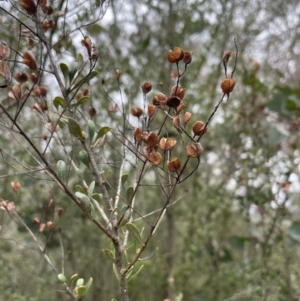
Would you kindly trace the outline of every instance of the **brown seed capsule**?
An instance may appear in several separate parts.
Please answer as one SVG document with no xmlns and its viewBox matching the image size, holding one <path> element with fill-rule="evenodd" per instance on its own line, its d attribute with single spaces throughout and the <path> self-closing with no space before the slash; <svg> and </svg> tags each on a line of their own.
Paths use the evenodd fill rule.
<svg viewBox="0 0 300 301">
<path fill-rule="evenodd" d="M 40 93 L 40 95 L 44 97 L 46 96 L 48 91 L 46 87 L 45 86 L 41 86 L 39 87 Z"/>
<path fill-rule="evenodd" d="M 21 185 L 20 182 L 11 182 L 11 188 L 16 192 L 17 192 L 21 189 Z"/>
<path fill-rule="evenodd" d="M 156 106 L 151 104 L 149 104 L 148 107 L 148 116 L 151 118 L 154 114 L 156 110 Z"/>
<path fill-rule="evenodd" d="M 183 61 L 186 65 L 190 64 L 192 60 L 192 56 L 193 52 L 189 51 L 184 51 L 184 56 Z"/>
<path fill-rule="evenodd" d="M 183 102 L 182 101 L 178 107 L 177 106 L 176 112 L 177 110 L 177 116 L 182 110 L 183 109 L 186 107 L 186 104 Z"/>
<path fill-rule="evenodd" d="M 160 148 L 164 151 L 172 151 L 177 142 L 177 141 L 172 138 L 161 138 L 159 144 Z"/>
<path fill-rule="evenodd" d="M 26 73 L 16 73 L 15 72 L 14 77 L 16 80 L 17 81 L 20 83 L 23 83 L 27 81 L 28 79 L 28 77 Z"/>
<path fill-rule="evenodd" d="M 138 108 L 132 108 L 131 110 L 131 114 L 136 117 L 140 117 L 143 113 L 143 110 L 141 108 L 137 107 Z"/>
<path fill-rule="evenodd" d="M 146 81 L 147 82 L 144 82 L 141 86 L 143 93 L 146 94 L 150 92 L 152 88 L 152 84 L 151 83 Z"/>
<path fill-rule="evenodd" d="M 95 116 L 97 112 L 95 108 L 91 106 L 92 107 L 90 107 L 88 112 L 89 112 L 90 117 L 94 117 Z"/>
<path fill-rule="evenodd" d="M 87 50 L 89 58 L 91 57 L 92 47 L 92 43 L 90 38 L 88 37 L 90 36 L 84 36 L 84 38 L 81 42 L 82 45 L 85 46 L 85 47 Z"/>
<path fill-rule="evenodd" d="M 145 143 L 149 146 L 156 149 L 158 144 L 159 140 L 158 136 L 153 132 L 150 132 L 147 137 Z"/>
<path fill-rule="evenodd" d="M 83 95 L 86 96 L 89 94 L 89 87 L 88 89 L 87 87 L 83 89 Z"/>
<path fill-rule="evenodd" d="M 172 108 L 175 108 L 176 109 L 179 105 L 181 101 L 181 99 L 177 96 L 170 96 L 167 100 L 166 104 L 168 104 L 166 105 Z"/>
<path fill-rule="evenodd" d="M 39 227 L 39 231 L 42 232 L 44 231 L 46 224 L 44 223 L 40 223 Z"/>
<path fill-rule="evenodd" d="M 35 73 L 31 73 L 29 77 L 32 82 L 36 82 L 37 78 L 37 77 Z"/>
<path fill-rule="evenodd" d="M 142 142 L 143 138 L 143 134 L 141 129 L 140 128 L 136 128 L 134 131 L 133 135 L 134 135 L 135 142 L 140 142 L 138 143 Z"/>
<path fill-rule="evenodd" d="M 225 51 L 223 55 L 222 60 L 224 68 L 228 68 L 227 67 L 229 60 L 232 56 L 233 52 L 229 51 Z"/>
<path fill-rule="evenodd" d="M 175 115 L 177 116 L 173 117 L 173 125 L 176 129 L 177 131 L 181 132 L 180 125 L 180 119 L 179 115 Z"/>
<path fill-rule="evenodd" d="M 223 92 L 224 93 L 228 95 L 232 92 L 235 86 L 236 81 L 235 78 L 229 78 L 227 79 L 223 79 L 221 83 L 221 88 Z"/>
<path fill-rule="evenodd" d="M 64 213 L 64 209 L 60 207 L 59 209 L 58 207 L 57 213 L 60 218 Z"/>
<path fill-rule="evenodd" d="M 22 97 L 22 89 L 20 84 L 16 84 L 18 85 L 14 85 L 11 89 L 11 94 L 9 94 L 9 96 L 17 100 L 17 101 L 21 101 L 20 100 Z"/>
<path fill-rule="evenodd" d="M 184 51 L 179 47 L 174 47 L 174 51 L 170 50 L 169 49 L 168 54 L 167 56 L 170 63 L 176 63 L 183 59 L 184 55 Z"/>
<path fill-rule="evenodd" d="M 34 218 L 32 221 L 34 225 L 36 225 L 38 228 L 40 224 L 40 222 L 38 218 Z"/>
<path fill-rule="evenodd" d="M 29 67 L 29 68 L 33 70 L 37 70 L 37 66 L 36 61 L 34 55 L 31 51 L 28 51 L 23 54 L 23 63 Z"/>
<path fill-rule="evenodd" d="M 159 165 L 161 163 L 162 159 L 162 157 L 160 153 L 156 152 L 151 152 L 148 156 L 148 160 L 150 161 L 151 165 Z"/>
<path fill-rule="evenodd" d="M 172 96 L 176 96 L 180 98 L 182 101 L 185 95 L 185 89 L 184 89 L 180 86 L 174 85 L 171 90 L 171 94 Z"/>
<path fill-rule="evenodd" d="M 179 159 L 176 157 L 172 157 L 170 161 L 167 161 L 167 165 L 170 172 L 177 172 L 180 168 L 181 165 Z"/>
<path fill-rule="evenodd" d="M 37 12 L 37 8 L 35 2 L 32 0 L 21 0 L 19 3 L 22 8 L 29 14 L 35 14 Z"/>
<path fill-rule="evenodd" d="M 186 147 L 186 149 L 187 155 L 192 158 L 194 158 L 198 157 L 202 154 L 203 150 L 203 148 L 201 144 L 199 143 L 201 142 L 194 142 L 190 144 Z"/>
<path fill-rule="evenodd" d="M 183 125 L 186 126 L 187 122 L 191 119 L 192 115 L 190 112 L 185 112 L 183 119 Z"/>
<path fill-rule="evenodd" d="M 158 94 L 154 96 L 152 101 L 153 105 L 159 106 L 161 107 L 165 106 L 167 101 L 167 97 L 166 95 L 162 93 L 158 93 Z"/>
<path fill-rule="evenodd" d="M 202 134 L 204 129 L 205 125 L 202 121 L 196 121 L 193 126 L 192 130 L 193 130 L 194 135 L 199 136 Z"/>
<path fill-rule="evenodd" d="M 48 229 L 53 229 L 54 227 L 54 223 L 52 221 L 48 221 L 47 224 Z"/>
</svg>

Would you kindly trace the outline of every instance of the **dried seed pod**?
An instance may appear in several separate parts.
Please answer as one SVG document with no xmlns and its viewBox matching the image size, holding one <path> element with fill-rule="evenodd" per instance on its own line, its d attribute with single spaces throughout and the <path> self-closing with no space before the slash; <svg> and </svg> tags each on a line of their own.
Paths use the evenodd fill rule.
<svg viewBox="0 0 300 301">
<path fill-rule="evenodd" d="M 38 218 L 34 218 L 32 221 L 34 225 L 36 225 L 38 228 L 40 226 L 40 222 Z"/>
<path fill-rule="evenodd" d="M 41 114 L 42 114 L 43 110 L 39 104 L 40 103 L 35 103 L 32 108 L 34 108 L 32 109 Z"/>
<path fill-rule="evenodd" d="M 171 172 L 177 172 L 180 168 L 181 165 L 179 159 L 176 157 L 172 157 L 170 161 L 167 161 L 168 170 Z"/>
<path fill-rule="evenodd" d="M 176 109 L 179 105 L 181 101 L 181 99 L 177 96 L 170 96 L 167 100 L 166 104 L 168 104 L 166 105 L 172 108 L 175 108 Z"/>
<path fill-rule="evenodd" d="M 140 128 L 136 128 L 134 131 L 134 134 L 133 132 L 135 142 L 138 142 L 139 143 L 143 141 L 143 133 L 141 129 Z"/>
<path fill-rule="evenodd" d="M 187 155 L 192 158 L 194 158 L 198 157 L 202 154 L 203 150 L 203 148 L 200 142 L 194 142 L 190 144 L 186 147 L 186 149 Z"/>
<path fill-rule="evenodd" d="M 95 108 L 91 106 L 92 107 L 90 107 L 88 112 L 89 112 L 90 117 L 94 117 L 95 116 L 97 112 Z"/>
<path fill-rule="evenodd" d="M 182 101 L 178 107 L 177 106 L 176 112 L 177 110 L 177 116 L 182 110 L 183 109 L 186 107 L 186 104 L 183 102 Z"/>
<path fill-rule="evenodd" d="M 31 73 L 29 77 L 32 82 L 36 82 L 37 78 L 37 77 L 35 73 Z"/>
<path fill-rule="evenodd" d="M 11 182 L 11 188 L 16 192 L 17 192 L 21 189 L 21 185 L 20 182 Z"/>
<path fill-rule="evenodd" d="M 194 135 L 198 136 L 202 135 L 205 125 L 204 122 L 200 121 L 196 121 L 193 126 L 192 130 L 193 130 Z"/>
<path fill-rule="evenodd" d="M 228 95 L 232 92 L 235 86 L 236 81 L 235 78 L 229 78 L 227 79 L 223 79 L 221 83 L 221 88 L 223 92 L 224 93 Z"/>
<path fill-rule="evenodd" d="M 233 52 L 229 51 L 225 51 L 222 58 L 223 65 L 226 71 L 227 67 L 229 60 L 232 56 Z"/>
<path fill-rule="evenodd" d="M 159 141 L 159 138 L 154 132 L 150 132 L 147 137 L 145 141 L 146 144 L 151 147 L 156 149 Z"/>
<path fill-rule="evenodd" d="M 120 69 L 116 69 L 116 75 L 117 81 L 120 81 L 120 79 L 122 72 Z"/>
<path fill-rule="evenodd" d="M 37 8 L 35 2 L 32 0 L 21 0 L 19 3 L 22 8 L 29 14 L 36 14 L 37 10 Z"/>
<path fill-rule="evenodd" d="M 88 37 L 90 36 L 84 36 L 84 38 L 81 42 L 82 45 L 85 46 L 85 47 L 87 50 L 89 58 L 91 58 L 92 50 L 92 43 L 90 38 Z"/>
<path fill-rule="evenodd" d="M 39 227 L 39 231 L 42 232 L 44 231 L 46 224 L 44 223 L 40 223 Z"/>
<path fill-rule="evenodd" d="M 145 156 L 145 157 L 149 158 L 148 157 L 152 150 L 151 147 L 147 146 L 146 145 L 143 149 L 143 153 Z"/>
<path fill-rule="evenodd" d="M 177 116 L 173 117 L 173 125 L 176 129 L 177 131 L 181 132 L 180 125 L 180 119 L 179 115 L 175 115 Z"/>
<path fill-rule="evenodd" d="M 151 118 L 154 114 L 156 110 L 156 106 L 151 104 L 149 104 L 148 107 L 148 116 Z"/>
<path fill-rule="evenodd" d="M 90 88 L 86 87 L 83 89 L 83 96 L 87 96 L 88 95 L 90 90 L 88 89 Z"/>
<path fill-rule="evenodd" d="M 53 8 L 50 6 L 45 5 L 41 5 L 42 9 L 42 12 L 43 10 L 44 14 L 51 15 L 53 12 Z"/>
<path fill-rule="evenodd" d="M 23 54 L 23 63 L 29 67 L 29 68 L 33 70 L 37 70 L 37 66 L 36 61 L 34 55 L 31 51 L 28 51 Z"/>
<path fill-rule="evenodd" d="M 180 98 L 182 101 L 185 95 L 185 89 L 184 89 L 180 86 L 174 85 L 171 90 L 171 94 L 172 96 L 176 96 Z"/>
<path fill-rule="evenodd" d="M 26 73 L 15 73 L 14 76 L 15 80 L 19 82 L 19 83 L 23 83 L 27 81 L 28 79 L 28 77 Z"/>
<path fill-rule="evenodd" d="M 20 84 L 16 84 L 18 85 L 14 85 L 11 89 L 11 95 L 9 92 L 9 96 L 13 98 L 18 101 L 20 101 L 20 100 L 22 97 L 22 89 Z"/>
<path fill-rule="evenodd" d="M 166 95 L 162 93 L 158 93 L 158 94 L 154 96 L 152 101 L 153 105 L 154 105 L 162 107 L 165 105 L 166 105 L 167 100 L 167 96 Z"/>
<path fill-rule="evenodd" d="M 139 118 L 143 113 L 143 110 L 141 108 L 137 107 L 138 108 L 132 108 L 131 110 L 131 114 L 134 116 Z"/>
<path fill-rule="evenodd" d="M 60 218 L 64 213 L 64 209 L 60 207 L 59 209 L 58 207 L 57 213 Z"/>
<path fill-rule="evenodd" d="M 161 163 L 162 159 L 162 157 L 160 153 L 156 152 L 151 152 L 148 156 L 148 160 L 149 160 L 151 165 L 159 165 Z"/>
<path fill-rule="evenodd" d="M 168 54 L 167 56 L 170 63 L 176 63 L 182 60 L 184 56 L 184 51 L 179 47 L 174 47 L 174 51 L 170 50 L 169 49 Z"/>
<path fill-rule="evenodd" d="M 0 43 L 0 59 L 2 59 L 9 58 L 10 54 L 10 48 L 8 47 L 9 46 L 3 43 Z"/>
<path fill-rule="evenodd" d="M 177 142 L 177 141 L 172 138 L 161 138 L 159 144 L 160 148 L 164 151 L 172 151 Z"/>
<path fill-rule="evenodd" d="M 47 228 L 51 230 L 52 229 L 54 228 L 54 223 L 51 221 L 47 221 L 46 226 L 47 224 Z"/>
<path fill-rule="evenodd" d="M 189 51 L 184 51 L 184 54 L 183 61 L 186 65 L 190 64 L 192 60 L 192 56 L 193 52 Z"/>
<path fill-rule="evenodd" d="M 183 119 L 183 125 L 186 126 L 187 122 L 191 119 L 192 115 L 190 112 L 185 112 Z"/>
<path fill-rule="evenodd" d="M 152 88 L 152 84 L 150 82 L 146 81 L 147 82 L 144 82 L 141 86 L 143 93 L 146 94 L 150 92 Z"/>
<path fill-rule="evenodd" d="M 45 86 L 39 86 L 40 94 L 41 96 L 46 97 L 48 90 Z"/>
</svg>

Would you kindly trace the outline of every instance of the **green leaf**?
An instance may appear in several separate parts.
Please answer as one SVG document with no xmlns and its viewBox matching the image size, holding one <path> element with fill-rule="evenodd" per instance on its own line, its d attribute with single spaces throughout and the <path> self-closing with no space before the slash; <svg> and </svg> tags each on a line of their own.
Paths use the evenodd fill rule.
<svg viewBox="0 0 300 301">
<path fill-rule="evenodd" d="M 98 132 L 95 140 L 96 141 L 100 138 L 104 136 L 106 133 L 110 131 L 110 128 L 108 126 L 104 126 L 106 127 L 102 127 Z"/>
<path fill-rule="evenodd" d="M 82 65 L 84 61 L 84 57 L 83 57 L 82 53 L 78 53 L 77 57 L 77 61 L 79 65 Z"/>
<path fill-rule="evenodd" d="M 127 174 L 123 174 L 121 180 L 122 185 L 124 185 L 125 184 L 127 180 L 129 175 L 126 173 Z"/>
<path fill-rule="evenodd" d="M 299 242 L 300 242 L 300 222 L 295 222 L 289 227 L 288 232 L 289 236 L 293 239 Z"/>
<path fill-rule="evenodd" d="M 166 210 L 167 209 L 164 209 L 161 216 L 160 217 L 155 228 L 153 232 L 153 236 L 154 234 L 158 228 L 165 214 Z"/>
<path fill-rule="evenodd" d="M 75 84 L 72 88 L 70 92 L 80 87 L 85 83 L 89 81 L 91 79 L 98 75 L 98 72 L 95 70 L 92 71 L 92 72 L 83 78 Z"/>
<path fill-rule="evenodd" d="M 68 76 L 69 76 L 70 83 L 71 83 L 74 77 L 78 70 L 78 63 L 76 62 L 72 62 L 70 66 L 69 72 Z"/>
<path fill-rule="evenodd" d="M 72 118 L 69 117 L 68 122 L 68 127 L 71 134 L 75 137 L 81 140 L 84 140 L 83 134 L 80 126 L 77 121 Z"/>
<path fill-rule="evenodd" d="M 130 203 L 133 197 L 134 192 L 134 188 L 131 186 L 129 187 L 128 188 L 126 192 L 126 199 L 127 203 Z"/>
<path fill-rule="evenodd" d="M 77 192 L 81 192 L 81 193 L 85 194 L 86 191 L 85 190 L 81 185 L 75 185 L 75 189 Z"/>
<path fill-rule="evenodd" d="M 71 284 L 78 278 L 78 274 L 75 274 L 71 276 L 70 279 Z"/>
<path fill-rule="evenodd" d="M 66 171 L 67 167 L 65 162 L 61 160 L 60 159 L 57 163 L 57 172 L 59 177 L 63 182 L 65 179 Z"/>
<path fill-rule="evenodd" d="M 101 195 L 102 194 L 95 193 L 93 195 L 92 193 L 92 198 L 98 202 L 100 203 L 102 198 Z"/>
<path fill-rule="evenodd" d="M 139 274 L 142 269 L 143 269 L 144 265 L 141 265 L 141 266 L 136 273 L 131 276 L 132 277 L 129 276 L 127 281 L 129 282 L 130 281 Z"/>
<path fill-rule="evenodd" d="M 57 110 L 58 109 L 60 105 L 63 109 L 64 108 L 66 107 L 66 103 L 65 99 L 60 96 L 56 96 L 53 101 L 53 104 Z"/>
<path fill-rule="evenodd" d="M 288 99 L 286 102 L 286 106 L 285 104 L 286 109 L 291 111 L 295 110 L 297 106 L 295 102 L 295 101 Z"/>
<path fill-rule="evenodd" d="M 63 63 L 60 63 L 60 68 L 62 72 L 65 82 L 65 85 L 69 84 L 68 83 L 69 72 L 69 68 L 67 64 Z"/>
<path fill-rule="evenodd" d="M 90 167 L 90 162 L 88 154 L 85 150 L 81 150 L 79 153 L 79 157 L 82 163 L 86 165 L 89 169 Z"/>
<path fill-rule="evenodd" d="M 147 260 L 151 259 L 156 253 L 158 249 L 158 247 L 156 247 L 150 254 L 144 257 L 139 259 L 140 261 Z"/>
<path fill-rule="evenodd" d="M 84 283 L 84 279 L 83 278 L 79 278 L 76 282 L 76 286 L 82 286 Z"/>
<path fill-rule="evenodd" d="M 119 277 L 117 269 L 115 264 L 113 262 L 113 271 L 118 281 L 119 281 Z"/>
<path fill-rule="evenodd" d="M 86 194 L 78 191 L 76 193 L 75 191 L 75 196 L 80 199 L 87 197 Z"/>
<path fill-rule="evenodd" d="M 89 100 L 91 98 L 88 96 L 84 96 L 82 97 L 72 106 L 77 107 L 83 104 Z"/>
<path fill-rule="evenodd" d="M 137 241 L 138 242 L 142 245 L 143 244 L 142 239 L 139 232 L 137 228 L 134 224 L 130 223 L 127 223 L 125 226 L 126 228 L 129 232 Z"/>
<path fill-rule="evenodd" d="M 90 143 L 94 142 L 93 141 L 93 139 L 95 135 L 95 125 L 93 121 L 92 120 L 88 120 L 88 128 Z"/>
<path fill-rule="evenodd" d="M 105 257 L 110 260 L 114 261 L 115 260 L 115 256 L 113 252 L 111 250 L 107 249 L 102 249 L 102 251 Z"/>
<path fill-rule="evenodd" d="M 88 195 L 89 199 L 91 199 L 94 189 L 95 185 L 95 181 L 92 181 L 90 185 L 89 186 L 88 191 Z"/>
<path fill-rule="evenodd" d="M 93 282 L 93 278 L 91 277 L 90 277 L 86 285 L 86 292 L 84 293 L 88 293 L 91 287 Z"/>
<path fill-rule="evenodd" d="M 82 286 L 78 286 L 77 288 L 78 296 L 78 300 L 80 300 L 83 295 L 84 294 L 86 290 L 86 286 L 80 285 Z"/>
<path fill-rule="evenodd" d="M 67 283 L 67 279 L 64 274 L 58 274 L 57 276 L 60 281 L 64 283 Z"/>
</svg>

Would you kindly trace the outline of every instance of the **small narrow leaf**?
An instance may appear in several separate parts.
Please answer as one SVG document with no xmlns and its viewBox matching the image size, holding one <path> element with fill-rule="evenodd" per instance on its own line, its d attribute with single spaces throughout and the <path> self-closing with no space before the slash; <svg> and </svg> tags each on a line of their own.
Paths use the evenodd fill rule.
<svg viewBox="0 0 300 301">
<path fill-rule="evenodd" d="M 93 282 L 93 278 L 91 277 L 90 277 L 86 285 L 86 293 L 88 293 L 88 291 L 89 291 L 91 287 Z"/>
<path fill-rule="evenodd" d="M 128 277 L 128 283 L 130 281 L 139 274 L 142 269 L 143 269 L 144 265 L 142 265 L 135 274 L 134 274 L 130 277 Z"/>
<path fill-rule="evenodd" d="M 82 171 L 78 168 L 75 168 L 75 170 L 79 177 L 83 180 L 84 180 L 84 176 Z"/>
<path fill-rule="evenodd" d="M 83 278 L 79 278 L 76 282 L 76 286 L 82 286 L 84 283 L 84 279 Z"/>
<path fill-rule="evenodd" d="M 142 245 L 143 243 L 139 232 L 137 228 L 134 224 L 130 223 L 127 223 L 125 226 L 126 228 L 133 237 Z"/>
<path fill-rule="evenodd" d="M 77 290 L 78 294 L 78 300 L 81 300 L 81 298 L 85 292 L 86 288 L 86 286 L 80 285 L 82 286 L 78 286 Z"/>
<path fill-rule="evenodd" d="M 71 83 L 74 77 L 78 70 L 78 63 L 76 62 L 72 62 L 70 66 L 69 72 L 68 76 L 69 76 L 70 83 Z"/>
<path fill-rule="evenodd" d="M 65 99 L 60 96 L 56 96 L 53 101 L 53 103 L 56 109 L 60 108 L 59 107 L 60 105 L 63 109 L 64 107 L 65 109 L 66 103 Z"/>
<path fill-rule="evenodd" d="M 114 253 L 110 250 L 108 249 L 102 249 L 102 251 L 105 257 L 110 260 L 114 261 L 115 257 Z"/>
<path fill-rule="evenodd" d="M 91 98 L 88 96 L 84 96 L 82 97 L 72 106 L 77 107 L 83 104 L 89 100 Z"/>
<path fill-rule="evenodd" d="M 81 185 L 75 185 L 75 189 L 76 191 L 81 193 L 84 194 L 85 194 L 86 191 L 85 190 Z"/>
<path fill-rule="evenodd" d="M 158 247 L 156 247 L 150 254 L 144 257 L 139 259 L 140 261 L 147 260 L 151 259 L 156 253 L 158 249 Z"/>
<path fill-rule="evenodd" d="M 82 193 L 78 191 L 76 193 L 75 191 L 75 196 L 80 199 L 87 197 L 85 193 Z"/>
<path fill-rule="evenodd" d="M 130 203 L 132 199 L 134 193 L 134 189 L 131 185 L 130 188 L 129 186 L 126 192 L 126 199 L 127 203 Z"/>
<path fill-rule="evenodd" d="M 78 278 L 78 274 L 75 274 L 71 276 L 70 279 L 71 283 L 72 283 Z"/>
<path fill-rule="evenodd" d="M 67 283 L 67 279 L 64 274 L 58 274 L 58 276 L 57 276 L 60 281 L 64 283 Z"/>
<path fill-rule="evenodd" d="M 119 282 L 119 277 L 117 269 L 115 264 L 113 262 L 113 270 L 116 277 Z"/>
<path fill-rule="evenodd" d="M 88 120 L 88 128 L 90 143 L 94 142 L 93 141 L 93 139 L 95 135 L 95 125 L 93 121 L 92 120 Z"/>
<path fill-rule="evenodd" d="M 65 180 L 66 170 L 67 169 L 66 164 L 64 161 L 60 160 L 57 163 L 57 171 L 59 178 L 63 181 Z"/>
<path fill-rule="evenodd" d="M 89 199 L 91 199 L 94 189 L 95 185 L 95 181 L 92 181 L 90 185 L 89 186 L 88 191 L 88 195 Z"/>
<path fill-rule="evenodd" d="M 108 126 L 104 126 L 106 127 L 102 127 L 98 132 L 95 140 L 96 141 L 100 138 L 104 136 L 109 130 L 110 132 L 110 128 Z"/>
<path fill-rule="evenodd" d="M 68 83 L 69 69 L 68 65 L 67 65 L 64 63 L 60 63 L 60 68 L 63 74 L 66 86 Z"/>
<path fill-rule="evenodd" d="M 90 168 L 89 159 L 89 157 L 86 151 L 85 150 L 81 150 L 79 153 L 79 157 L 82 163 L 86 165 L 89 169 Z"/>
<path fill-rule="evenodd" d="M 93 195 L 92 193 L 92 198 L 98 202 L 100 203 L 102 198 L 100 194 L 96 193 L 94 193 Z"/>
<path fill-rule="evenodd" d="M 69 117 L 68 121 L 68 125 L 70 133 L 75 137 L 81 140 L 85 140 L 84 139 L 81 128 L 77 121 L 72 118 Z"/>
<path fill-rule="evenodd" d="M 158 221 L 156 226 L 153 232 L 153 236 L 159 226 L 165 214 L 166 210 L 165 208 L 164 210 Z"/>
<path fill-rule="evenodd" d="M 123 174 L 121 180 L 123 186 L 125 184 L 127 180 L 129 175 L 126 173 L 127 174 Z"/>
</svg>

